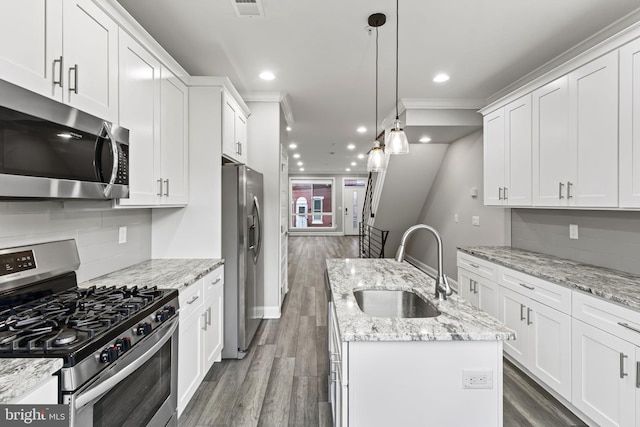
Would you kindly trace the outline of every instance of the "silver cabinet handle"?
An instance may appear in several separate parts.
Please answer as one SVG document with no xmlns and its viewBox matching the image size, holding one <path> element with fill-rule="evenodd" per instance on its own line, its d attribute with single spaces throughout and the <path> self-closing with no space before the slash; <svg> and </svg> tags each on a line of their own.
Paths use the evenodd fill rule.
<svg viewBox="0 0 640 427">
<path fill-rule="evenodd" d="M 569 182 L 567 182 L 567 199 L 569 199 L 573 198 L 573 197 L 571 189 L 572 189 L 573 183 Z"/>
<path fill-rule="evenodd" d="M 525 284 L 521 283 L 519 283 L 519 285 L 527 289 L 531 290 L 535 290 L 535 287 L 529 286 Z"/>
<path fill-rule="evenodd" d="M 212 286 L 218 284 L 222 279 L 223 278 L 219 277 L 217 278 L 212 282 L 211 283 Z"/>
<path fill-rule="evenodd" d="M 636 388 L 640 388 L 640 362 L 636 362 Z"/>
<path fill-rule="evenodd" d="M 628 356 L 621 352 L 620 355 L 620 378 L 622 379 L 626 376 L 628 376 L 628 374 L 624 372 L 624 359 L 628 357 Z"/>
<path fill-rule="evenodd" d="M 504 187 L 503 192 L 503 196 L 504 200 L 507 200 L 508 198 L 508 188 L 506 187 Z"/>
<path fill-rule="evenodd" d="M 53 83 L 52 81 L 53 85 L 59 85 L 61 89 L 63 86 L 62 80 L 63 68 L 63 58 L 61 55 L 59 58 L 54 60 L 53 63 L 53 75 L 55 75 L 56 62 L 57 63 L 59 64 L 58 80 L 56 80 L 54 76 Z"/>
<path fill-rule="evenodd" d="M 530 320 L 530 315 L 533 310 L 529 308 L 527 308 L 527 325 L 530 325 L 534 323 Z"/>
<path fill-rule="evenodd" d="M 499 200 L 503 200 L 503 188 L 501 187 L 499 187 Z"/>
<path fill-rule="evenodd" d="M 207 324 L 210 326 L 212 323 L 212 309 L 210 306 L 207 310 Z"/>
<path fill-rule="evenodd" d="M 209 323 L 207 319 L 207 312 L 205 311 L 202 315 L 204 318 L 203 327 L 202 325 L 202 330 L 207 331 L 208 327 L 207 326 Z"/>
<path fill-rule="evenodd" d="M 194 296 L 186 302 L 188 303 L 186 304 L 191 304 L 196 301 L 199 297 L 200 296 L 196 295 Z"/>
<path fill-rule="evenodd" d="M 525 307 L 523 304 L 520 304 L 520 319 L 521 321 L 525 320 L 525 317 L 523 311 Z"/>
<path fill-rule="evenodd" d="M 165 194 L 165 196 L 169 197 L 169 179 L 165 179 L 167 180 L 164 180 L 166 189 Z"/>
<path fill-rule="evenodd" d="M 158 179 L 157 181 L 159 185 L 159 192 L 156 194 L 161 197 L 162 197 L 163 193 L 163 181 L 162 179 Z"/>
<path fill-rule="evenodd" d="M 469 283 L 470 283 L 469 290 L 472 294 L 473 291 L 473 282 L 475 282 L 471 279 L 470 278 Z"/>
<path fill-rule="evenodd" d="M 635 328 L 624 322 L 618 322 L 618 325 L 622 326 L 637 333 L 640 333 L 640 329 Z"/>
<path fill-rule="evenodd" d="M 478 292 L 477 288 L 478 282 L 474 280 L 474 294 L 478 294 Z"/>
<path fill-rule="evenodd" d="M 564 198 L 563 193 L 563 191 L 564 183 L 560 182 L 559 185 L 559 199 L 563 199 Z"/>
<path fill-rule="evenodd" d="M 74 66 L 69 68 L 69 80 L 71 83 L 71 73 L 73 69 L 74 75 L 74 86 L 69 85 L 69 89 L 70 93 L 72 91 L 76 94 L 78 94 L 78 66 L 76 63 Z"/>
<path fill-rule="evenodd" d="M 242 146 L 241 142 L 237 142 L 236 145 L 237 147 L 236 151 L 238 155 L 242 155 Z"/>
<path fill-rule="evenodd" d="M 471 263 L 469 265 L 474 268 L 479 268 L 479 265 Z"/>
</svg>

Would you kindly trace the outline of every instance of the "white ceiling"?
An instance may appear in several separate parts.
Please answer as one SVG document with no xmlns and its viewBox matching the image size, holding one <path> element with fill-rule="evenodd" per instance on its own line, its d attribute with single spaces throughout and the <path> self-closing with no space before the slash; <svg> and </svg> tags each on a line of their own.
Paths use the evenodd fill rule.
<svg viewBox="0 0 640 427">
<path fill-rule="evenodd" d="M 366 172 L 366 160 L 357 160 L 356 154 L 368 152 L 374 138 L 375 37 L 366 30 L 368 16 L 378 11 L 387 14 L 387 23 L 379 29 L 380 53 L 378 126 L 394 110 L 395 32 L 395 0 L 262 0 L 264 17 L 237 17 L 230 0 L 118 0 L 167 51 L 192 75 L 228 76 L 241 94 L 249 96 L 255 92 L 287 92 L 294 118 L 288 140 L 297 142 L 306 173 L 344 172 L 352 160 L 359 163 L 351 172 Z M 419 99 L 485 99 L 637 8 L 639 0 L 458 0 L 454 1 L 400 0 L 399 53 L 399 97 Z M 452 79 L 444 84 L 432 83 L 432 77 L 439 72 L 447 72 Z M 273 71 L 277 79 L 268 82 L 260 79 L 257 74 L 266 69 Z M 363 125 L 369 130 L 364 134 L 357 133 L 356 128 Z M 346 144 L 356 143 L 356 151 L 347 151 Z M 291 172 L 297 171 L 296 162 L 290 161 Z"/>
</svg>

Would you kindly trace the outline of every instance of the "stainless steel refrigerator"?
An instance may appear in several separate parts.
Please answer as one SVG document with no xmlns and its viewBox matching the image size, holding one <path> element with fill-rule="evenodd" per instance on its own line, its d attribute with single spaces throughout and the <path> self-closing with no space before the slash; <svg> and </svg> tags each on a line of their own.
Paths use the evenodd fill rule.
<svg viewBox="0 0 640 427">
<path fill-rule="evenodd" d="M 221 357 L 228 359 L 240 359 L 244 358 L 259 325 L 264 316 L 264 271 L 261 250 L 263 233 L 262 224 L 263 178 L 262 174 L 242 164 L 227 164 L 222 167 L 222 254 L 225 260 L 224 331 L 224 346 Z"/>
</svg>

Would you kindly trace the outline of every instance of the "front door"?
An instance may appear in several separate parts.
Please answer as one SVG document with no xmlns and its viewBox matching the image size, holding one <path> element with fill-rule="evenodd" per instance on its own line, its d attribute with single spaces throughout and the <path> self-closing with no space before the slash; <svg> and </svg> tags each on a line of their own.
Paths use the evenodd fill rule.
<svg viewBox="0 0 640 427">
<path fill-rule="evenodd" d="M 366 180 L 363 178 L 359 179 L 355 178 L 344 178 L 343 193 L 344 221 L 344 235 L 359 235 L 359 224 L 362 220 L 363 203 L 364 201 L 366 186 Z"/>
</svg>

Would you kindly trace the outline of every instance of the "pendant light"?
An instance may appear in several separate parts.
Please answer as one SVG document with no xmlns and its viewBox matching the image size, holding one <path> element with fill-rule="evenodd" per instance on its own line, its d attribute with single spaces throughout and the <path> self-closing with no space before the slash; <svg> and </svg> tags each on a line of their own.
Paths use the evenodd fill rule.
<svg viewBox="0 0 640 427">
<path fill-rule="evenodd" d="M 407 154 L 409 151 L 409 144 L 406 135 L 401 126 L 401 123 L 399 119 L 398 106 L 398 67 L 399 23 L 399 0 L 396 0 L 396 76 L 395 80 L 396 98 L 396 117 L 393 126 L 387 134 L 385 140 L 385 148 L 388 154 Z"/>
<path fill-rule="evenodd" d="M 369 26 L 375 28 L 376 36 L 375 61 L 375 67 L 376 71 L 375 78 L 375 124 L 373 128 L 374 136 L 374 147 L 370 150 L 367 165 L 367 170 L 370 172 L 379 172 L 384 169 L 385 155 L 380 143 L 377 139 L 378 111 L 378 27 L 382 26 L 386 21 L 386 16 L 380 12 L 369 16 L 368 20 Z"/>
</svg>

